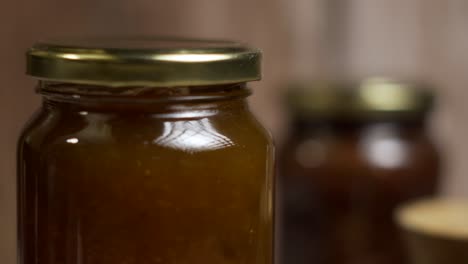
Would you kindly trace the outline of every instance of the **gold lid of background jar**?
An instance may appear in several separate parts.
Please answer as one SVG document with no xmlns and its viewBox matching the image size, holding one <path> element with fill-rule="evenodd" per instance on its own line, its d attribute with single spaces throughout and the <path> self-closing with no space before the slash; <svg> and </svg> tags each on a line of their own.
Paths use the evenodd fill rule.
<svg viewBox="0 0 468 264">
<path fill-rule="evenodd" d="M 43 42 L 34 45 L 27 53 L 27 74 L 42 80 L 57 82 L 88 84 L 119 87 L 126 86 L 192 86 L 235 83 L 258 80 L 261 78 L 261 52 L 257 49 L 250 48 L 236 42 L 172 38 L 147 38 L 106 38 L 72 39 Z"/>
<path fill-rule="evenodd" d="M 291 85 L 287 93 L 287 103 L 295 115 L 304 116 L 337 117 L 335 118 L 357 118 L 380 117 L 384 116 L 401 117 L 419 115 L 426 113 L 433 108 L 434 100 L 434 94 L 428 85 L 419 82 L 403 81 L 381 78 L 370 78 L 362 81 L 354 82 L 337 82 L 330 81 L 299 83 Z"/>
</svg>

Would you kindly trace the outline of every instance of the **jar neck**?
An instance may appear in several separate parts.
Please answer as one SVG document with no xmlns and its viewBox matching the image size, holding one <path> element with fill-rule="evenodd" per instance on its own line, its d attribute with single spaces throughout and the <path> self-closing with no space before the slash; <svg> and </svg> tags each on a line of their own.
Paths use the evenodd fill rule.
<svg viewBox="0 0 468 264">
<path fill-rule="evenodd" d="M 165 87 L 109 87 L 85 85 L 48 83 L 41 82 L 38 88 L 38 92 L 43 95 L 45 105 L 52 108 L 56 107 L 79 110 L 110 111 L 114 112 L 143 111 L 154 112 L 201 108 L 207 109 L 214 108 L 246 108 L 247 104 L 245 99 L 251 94 L 245 83 L 205 86 Z"/>
<path fill-rule="evenodd" d="M 388 116 L 380 118 L 377 117 L 373 118 L 348 119 L 332 118 L 313 118 L 307 119 L 305 118 L 293 117 L 291 123 L 292 130 L 291 132 L 296 135 L 305 135 L 316 132 L 316 131 L 325 129 L 328 131 L 332 131 L 337 134 L 343 133 L 344 134 L 358 134 L 363 131 L 376 126 L 390 126 L 396 129 L 409 132 L 414 131 L 412 132 L 424 131 L 427 126 L 427 119 L 425 114 L 409 116 L 404 117 L 394 116 Z"/>
</svg>

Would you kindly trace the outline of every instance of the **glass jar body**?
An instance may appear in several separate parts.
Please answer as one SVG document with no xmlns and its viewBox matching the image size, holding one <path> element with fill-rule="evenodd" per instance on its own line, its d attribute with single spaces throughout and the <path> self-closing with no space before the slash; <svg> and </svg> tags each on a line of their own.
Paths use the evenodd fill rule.
<svg viewBox="0 0 468 264">
<path fill-rule="evenodd" d="M 267 264 L 271 262 L 271 218 L 273 149 L 270 137 L 251 114 L 245 101 L 246 87 L 239 85 L 214 87 L 207 92 L 200 88 L 163 89 L 156 88 L 137 95 L 119 92 L 117 96 L 84 96 L 80 93 L 89 87 L 73 86 L 70 94 L 45 93 L 43 106 L 25 129 L 19 141 L 18 154 L 18 177 L 20 260 L 22 264 L 54 263 L 69 264 L 128 263 L 256 263 Z"/>
<path fill-rule="evenodd" d="M 420 197 L 432 195 L 436 192 L 440 169 L 439 155 L 436 148 L 426 132 L 423 119 L 404 121 L 395 120 L 349 121 L 314 120 L 310 121 L 296 120 L 294 127 L 280 154 L 279 196 L 280 210 L 281 263 L 312 263 L 327 264 L 350 263 L 406 263 L 406 258 L 399 235 L 393 220 L 393 210 L 403 202 Z"/>
</svg>

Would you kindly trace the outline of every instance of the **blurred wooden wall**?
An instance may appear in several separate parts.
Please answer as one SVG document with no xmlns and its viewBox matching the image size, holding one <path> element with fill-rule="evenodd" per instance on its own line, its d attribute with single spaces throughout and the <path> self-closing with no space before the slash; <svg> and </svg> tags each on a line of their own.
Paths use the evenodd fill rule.
<svg viewBox="0 0 468 264">
<path fill-rule="evenodd" d="M 289 78 L 303 78 L 309 76 L 322 76 L 334 71 L 355 76 L 364 76 L 370 74 L 390 74 L 398 76 L 417 76 L 429 79 L 437 83 L 440 97 L 439 111 L 435 114 L 434 131 L 440 143 L 444 146 L 447 165 L 444 189 L 447 194 L 465 194 L 468 190 L 468 140 L 464 139 L 468 132 L 468 73 L 468 30 L 468 2 L 461 0 L 287 0 L 196 0 L 176 0 L 168 1 L 146 0 L 84 0 L 80 1 L 40 0 L 5 0 L 0 11 L 0 70 L 2 81 L 0 92 L 0 187 L 0 264 L 16 264 L 15 169 L 15 142 L 22 125 L 39 104 L 39 97 L 33 93 L 34 81 L 24 75 L 24 52 L 34 41 L 53 36 L 74 35 L 156 34 L 235 39 L 247 42 L 264 50 L 264 81 L 253 84 L 256 93 L 251 100 L 253 109 L 280 141 L 284 131 L 284 113 L 278 105 L 282 83 Z"/>
</svg>

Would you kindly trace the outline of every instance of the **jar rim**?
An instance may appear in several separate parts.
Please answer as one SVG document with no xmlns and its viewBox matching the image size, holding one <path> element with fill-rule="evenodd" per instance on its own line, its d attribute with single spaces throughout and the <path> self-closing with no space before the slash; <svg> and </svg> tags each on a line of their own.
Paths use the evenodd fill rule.
<svg viewBox="0 0 468 264">
<path fill-rule="evenodd" d="M 221 40 L 208 40 L 168 37 L 95 37 L 93 38 L 72 38 L 39 42 L 27 51 L 27 74 L 40 80 L 69 83 L 99 85 L 115 87 L 132 86 L 149 86 L 158 87 L 211 85 L 235 83 L 261 80 L 261 51 L 237 42 Z"/>
<path fill-rule="evenodd" d="M 116 87 L 61 83 L 50 83 L 43 81 L 39 81 L 39 84 L 36 88 L 36 92 L 40 94 L 45 98 L 52 101 L 57 101 L 73 103 L 82 103 L 86 102 L 99 103 L 152 104 L 159 103 L 186 103 L 222 101 L 247 97 L 251 95 L 251 89 L 244 83 L 201 86 L 163 87 L 138 87 L 134 86 L 128 87 Z"/>
</svg>

